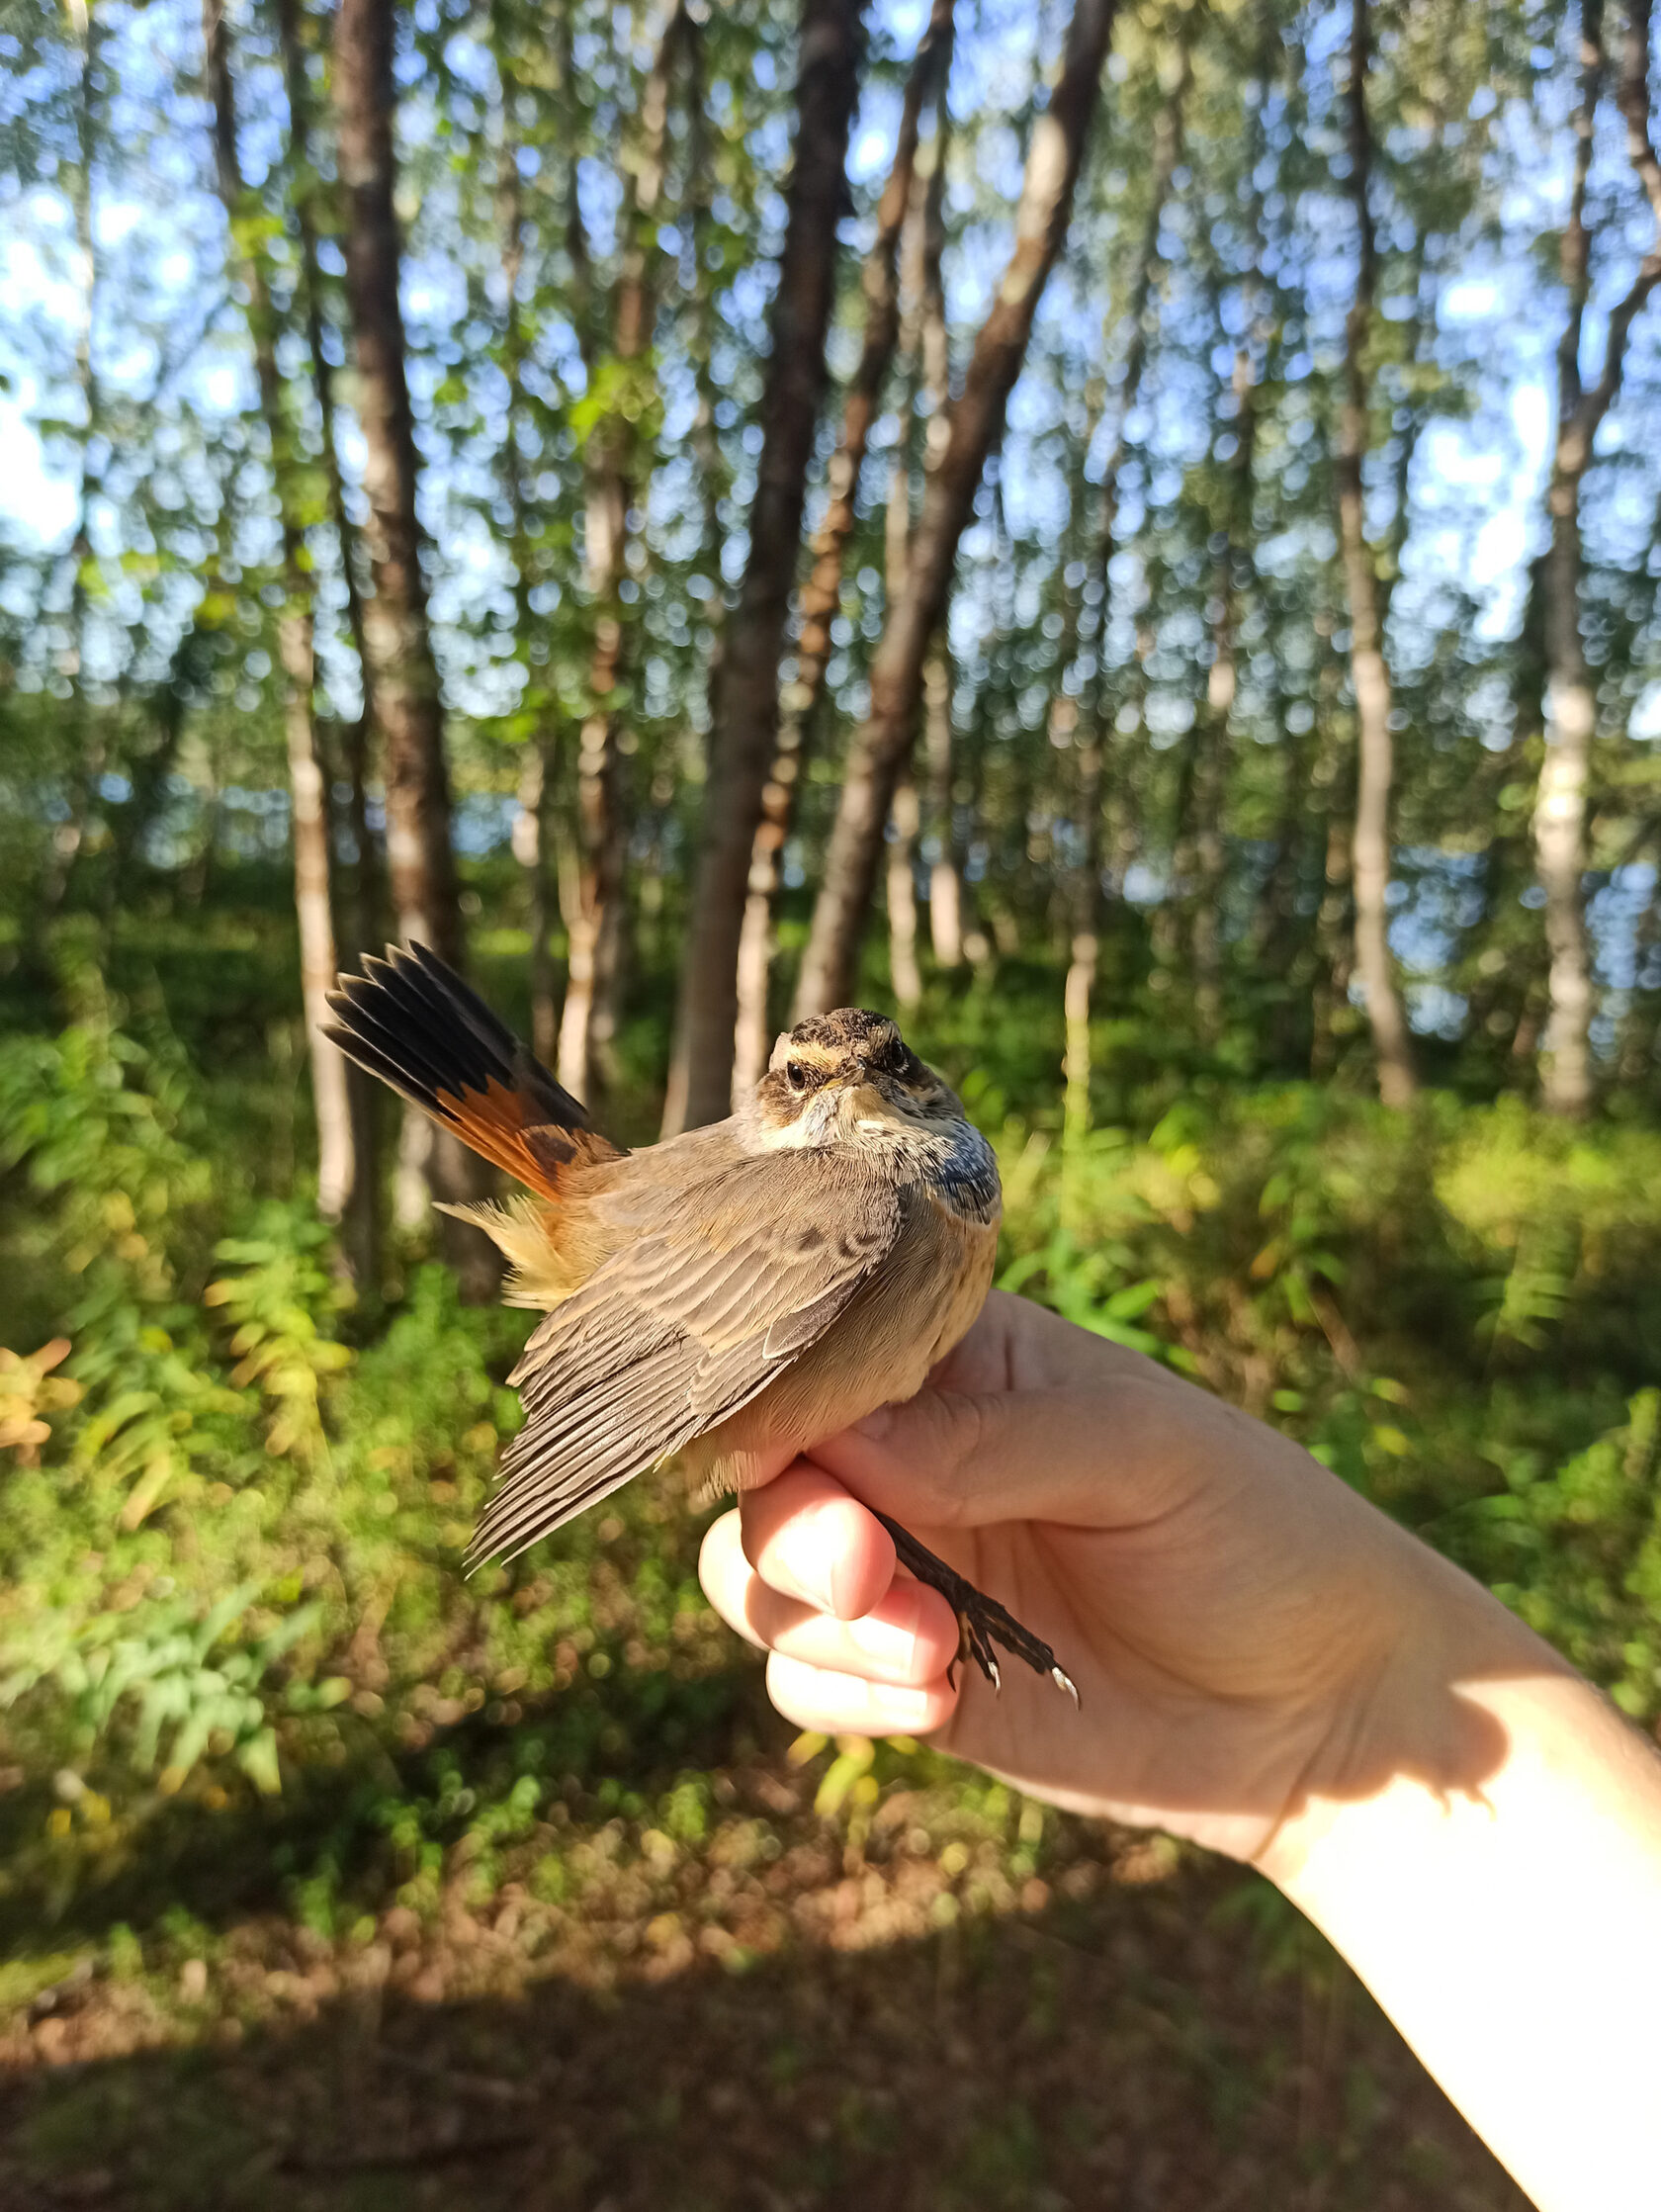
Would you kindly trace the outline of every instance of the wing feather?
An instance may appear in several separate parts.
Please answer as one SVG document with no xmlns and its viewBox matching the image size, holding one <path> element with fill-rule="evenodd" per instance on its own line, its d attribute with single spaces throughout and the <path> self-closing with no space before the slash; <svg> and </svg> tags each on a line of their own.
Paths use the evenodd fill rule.
<svg viewBox="0 0 1661 2212">
<path fill-rule="evenodd" d="M 723 1148 L 705 1174 L 658 1195 L 656 1216 L 671 1201 L 673 1213 L 620 1251 L 540 1324 L 511 1379 L 521 1388 L 527 1423 L 504 1457 L 501 1483 L 479 1525 L 472 1556 L 512 1556 L 641 1471 L 656 1464 L 758 1395 L 828 1329 L 892 1252 L 904 1226 L 901 1195 L 889 1179 L 837 1152 L 739 1156 Z"/>
<path fill-rule="evenodd" d="M 689 1406 L 689 1381 L 697 1360 L 694 1346 L 663 1346 L 617 1378 L 615 1393 L 598 1419 L 585 1421 L 582 1405 L 564 1408 L 526 1424 L 503 1462 L 503 1482 L 480 1523 L 471 1552 L 474 1557 L 513 1556 L 673 1450 L 696 1431 L 697 1421 Z M 649 1436 L 662 1444 L 652 1458 L 642 1460 L 640 1440 Z"/>
</svg>

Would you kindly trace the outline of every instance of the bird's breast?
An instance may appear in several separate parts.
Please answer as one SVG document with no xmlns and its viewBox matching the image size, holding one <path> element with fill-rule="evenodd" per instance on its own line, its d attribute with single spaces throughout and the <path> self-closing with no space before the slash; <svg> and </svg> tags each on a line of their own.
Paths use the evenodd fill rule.
<svg viewBox="0 0 1661 2212">
<path fill-rule="evenodd" d="M 781 1440 L 800 1450 L 846 1427 L 888 1402 L 904 1401 L 920 1389 L 931 1370 L 967 1332 L 983 1305 L 995 1272 L 998 1237 L 996 1191 L 990 1219 L 972 1218 L 934 1190 L 918 1191 L 907 1205 L 905 1227 L 887 1259 L 827 1331 L 756 1399 L 688 1447 L 683 1455 L 692 1486 L 698 1493 L 748 1486 L 777 1464 L 771 1451 Z"/>
</svg>

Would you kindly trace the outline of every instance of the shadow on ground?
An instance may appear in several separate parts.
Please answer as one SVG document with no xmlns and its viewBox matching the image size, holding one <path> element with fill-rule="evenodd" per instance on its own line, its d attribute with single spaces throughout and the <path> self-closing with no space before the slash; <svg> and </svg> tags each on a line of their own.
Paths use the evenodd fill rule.
<svg viewBox="0 0 1661 2212">
<path fill-rule="evenodd" d="M 323 2002 L 297 1953 L 284 2021 L 252 2029 L 205 2004 L 198 2042 L 75 2064 L 73 2020 L 48 2033 L 49 2015 L 0 2080 L 0 2205 L 8 2212 L 85 2205 L 121 2212 L 814 2212 L 850 2203 L 874 2212 L 1286 2212 L 1526 2211 L 1525 2204 L 1353 1981 L 1257 1884 L 1219 1866 L 1190 1865 L 1153 1886 L 1104 1879 L 1090 1895 L 849 1950 L 837 1933 L 856 1924 L 868 1876 L 844 1874 L 826 1888 L 823 1939 L 763 1960 L 736 1951 L 723 1962 L 652 1940 L 615 1976 L 530 1975 L 516 1993 L 424 2001 L 419 1934 L 371 1945 Z"/>
</svg>

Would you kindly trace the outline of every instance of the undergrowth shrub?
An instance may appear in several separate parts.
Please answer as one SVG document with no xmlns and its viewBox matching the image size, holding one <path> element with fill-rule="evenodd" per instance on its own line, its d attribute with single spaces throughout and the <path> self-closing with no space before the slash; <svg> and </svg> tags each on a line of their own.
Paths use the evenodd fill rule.
<svg viewBox="0 0 1661 2212">
<path fill-rule="evenodd" d="M 1439 1094 L 1405 1117 L 1365 1101 L 1300 1084 L 1173 1107 L 1145 1137 L 1103 1130 L 1069 1148 L 1009 1123 L 1002 1145 L 1006 1194 L 1004 1283 L 1101 1333 L 1155 1352 L 1286 1429 L 1355 1486 L 1469 1565 L 1640 1719 L 1661 1711 L 1661 1482 L 1654 1440 L 1656 1345 L 1661 1343 L 1661 1135 L 1635 1127 L 1573 1128 L 1509 1100 L 1477 1106 Z"/>
<path fill-rule="evenodd" d="M 0 1358 L 0 1705 L 16 1788 L 0 1796 L 1 1901 L 61 1900 L 90 1879 L 116 1888 L 183 1814 L 245 1816 L 280 1791 L 317 1832 L 281 1876 L 313 1918 L 346 1911 L 368 1864 L 423 1902 L 462 1843 L 484 1877 L 553 1792 L 574 1784 L 651 1803 L 743 1709 L 754 1674 L 701 1603 L 693 1527 L 673 1471 L 638 1482 L 523 1560 L 464 1575 L 464 1548 L 520 1409 L 505 1382 L 531 1320 L 463 1306 L 446 1269 L 414 1265 L 388 1312 L 355 1307 L 332 1244 L 305 1195 L 262 1194 L 214 1100 L 161 1025 L 129 1030 L 84 981 L 76 1020 L 56 1038 L 22 1038 L 0 1065 L 0 1184 L 28 1299 L 0 1280 L 0 1311 L 43 1312 L 52 1332 Z M 1661 1711 L 1661 1533 L 1653 1346 L 1661 1329 L 1661 1137 L 1636 1128 L 1568 1130 L 1521 1109 L 1433 1097 L 1410 1118 L 1307 1085 L 1180 1100 L 1147 1131 L 1101 1130 L 1072 1145 L 1004 1117 L 1005 1283 L 1087 1327 L 1152 1354 L 1278 1422 L 1351 1481 L 1470 1565 L 1641 1719 Z M 1003 1117 L 1005 1093 L 993 1073 L 971 1088 L 984 1120 Z M 834 1767 L 850 1806 L 864 1804 L 868 1774 Z M 683 1787 L 665 1833 L 693 1819 Z"/>
</svg>

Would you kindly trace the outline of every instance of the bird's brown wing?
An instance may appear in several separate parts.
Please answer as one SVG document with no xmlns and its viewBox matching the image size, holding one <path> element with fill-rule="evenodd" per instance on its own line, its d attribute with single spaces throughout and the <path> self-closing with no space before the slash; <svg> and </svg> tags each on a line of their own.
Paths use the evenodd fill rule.
<svg viewBox="0 0 1661 2212">
<path fill-rule="evenodd" d="M 527 1422 L 503 1459 L 502 1481 L 475 1533 L 473 1557 L 510 1557 L 738 1410 L 819 1338 L 892 1253 L 906 1223 L 902 1197 L 890 1182 L 833 1151 L 743 1155 L 731 1143 L 685 1154 L 704 1171 L 670 1192 L 647 1174 L 632 1194 L 624 1177 L 610 1203 L 650 1207 L 648 1226 L 540 1325 L 511 1380 L 521 1387 Z"/>
</svg>

